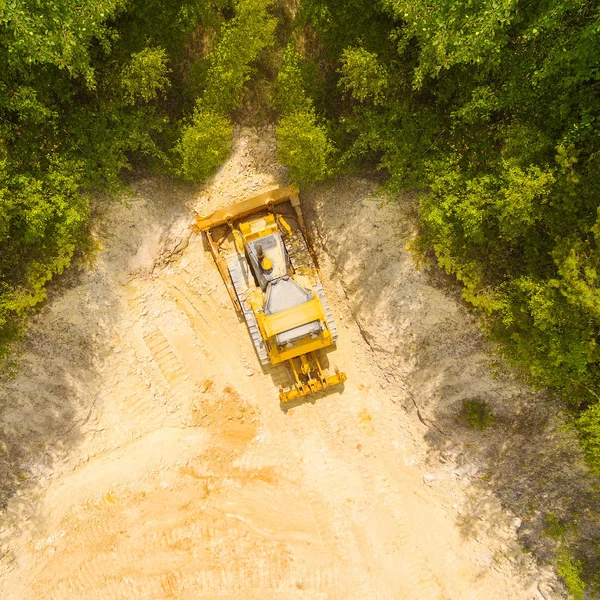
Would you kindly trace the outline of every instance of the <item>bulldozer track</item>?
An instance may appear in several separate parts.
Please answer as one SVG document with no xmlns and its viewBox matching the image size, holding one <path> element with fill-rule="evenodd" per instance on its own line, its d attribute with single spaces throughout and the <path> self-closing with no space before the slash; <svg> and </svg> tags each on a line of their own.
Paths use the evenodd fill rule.
<svg viewBox="0 0 600 600">
<path fill-rule="evenodd" d="M 231 332 L 224 323 L 220 315 L 221 311 L 220 307 L 210 294 L 200 292 L 195 289 L 181 276 L 177 274 L 173 274 L 169 278 L 165 280 L 171 293 L 175 290 L 186 300 L 189 306 L 194 312 L 198 316 L 209 326 L 213 335 L 227 335 Z"/>
<path fill-rule="evenodd" d="M 153 399 L 149 400 L 150 393 L 146 390 L 142 391 L 138 391 L 132 395 L 125 396 L 123 403 L 130 415 L 133 420 L 140 418 L 143 415 L 145 419 L 154 418 L 164 418 L 166 412 L 164 406 Z"/>
<path fill-rule="evenodd" d="M 314 522 L 320 541 L 324 549 L 328 552 L 335 552 L 339 544 L 338 537 L 332 526 L 332 516 L 330 508 L 320 501 L 315 498 L 309 502 L 310 513 Z"/>
<path fill-rule="evenodd" d="M 75 573 L 55 583 L 54 591 L 44 597 L 53 600 L 63 600 L 75 597 L 103 600 L 108 599 L 146 600 L 150 599 L 196 597 L 189 594 L 227 594 L 229 598 L 232 592 L 257 592 L 260 598 L 264 598 L 263 593 L 285 593 L 302 591 L 302 593 L 335 591 L 339 594 L 346 587 L 340 578 L 338 570 L 334 568 L 300 567 L 252 564 L 240 567 L 203 568 L 203 559 L 197 558 L 191 562 L 182 554 L 178 562 L 187 562 L 185 566 L 173 565 L 167 572 L 161 571 L 169 566 L 160 564 L 160 552 L 139 556 L 117 557 L 113 554 L 103 553 L 95 560 L 76 568 Z M 139 570 L 141 565 L 153 573 L 142 578 L 127 574 Z"/>
<path fill-rule="evenodd" d="M 289 470 L 289 463 L 282 459 L 281 451 L 277 449 L 269 450 L 265 451 L 264 446 L 251 442 L 244 453 L 236 459 L 234 466 L 248 473 L 257 472 L 263 469 L 276 469 L 279 477 L 286 474 Z"/>
<path fill-rule="evenodd" d="M 348 484 L 347 473 L 344 469 L 337 469 L 335 464 L 331 462 L 323 452 L 325 448 L 325 440 L 320 430 L 310 421 L 301 438 L 292 439 L 288 442 L 297 449 L 302 458 L 299 468 L 304 464 L 310 464 L 310 472 L 303 477 L 305 487 L 311 496 L 310 509 L 322 544 L 325 549 L 335 549 L 335 554 L 342 563 L 349 565 L 354 564 L 356 555 L 360 554 L 353 528 L 349 522 L 345 506 L 331 502 L 329 498 L 342 498 L 346 500 L 351 499 L 352 492 Z M 362 598 L 371 597 L 372 590 L 366 582 L 352 581 L 353 585 L 362 593 Z"/>
<path fill-rule="evenodd" d="M 326 315 L 327 326 L 331 333 L 333 341 L 337 343 L 338 337 L 338 333 L 333 316 L 333 312 L 327 300 L 321 281 L 316 275 L 317 271 L 307 243 L 300 229 L 293 229 L 291 233 L 283 238 L 284 244 L 288 253 L 290 260 L 295 271 L 302 274 L 308 274 L 315 279 L 314 289 L 324 308 Z"/>
<path fill-rule="evenodd" d="M 235 254 L 230 256 L 226 259 L 227 265 L 232 281 L 233 285 L 242 309 L 244 318 L 251 336 L 253 344 L 262 366 L 270 363 L 265 345 L 260 333 L 255 316 L 246 298 L 251 282 L 251 277 L 244 259 Z"/>
<path fill-rule="evenodd" d="M 160 330 L 155 330 L 144 337 L 144 341 L 167 384 L 171 392 L 164 401 L 165 406 L 161 408 L 163 414 L 173 411 L 189 404 L 191 400 L 200 394 L 196 384 L 191 378 L 183 362 L 176 353 L 172 345 Z M 142 411 L 149 403 L 149 393 L 137 394 L 136 404 Z M 156 406 L 157 400 L 150 400 Z"/>
<path fill-rule="evenodd" d="M 145 342 L 161 372 L 171 387 L 178 387 L 190 378 L 186 371 L 184 366 L 173 350 L 169 342 L 160 330 L 156 330 L 144 337 Z"/>
<path fill-rule="evenodd" d="M 202 343 L 201 350 L 211 358 L 218 357 L 221 365 L 231 370 L 227 359 L 231 356 L 232 347 L 230 336 L 231 330 L 228 330 L 222 322 L 214 317 L 213 302 L 209 301 L 205 296 L 197 293 L 188 286 L 183 279 L 173 277 L 168 280 L 166 284 L 168 292 L 178 308 L 185 316 L 191 325 L 195 335 Z"/>
<path fill-rule="evenodd" d="M 333 341 L 337 342 L 338 338 L 338 334 L 336 325 L 333 317 L 333 313 L 330 307 L 326 297 L 320 280 L 317 280 L 315 287 L 318 296 L 322 303 L 325 310 L 327 324 L 332 336 Z"/>
</svg>

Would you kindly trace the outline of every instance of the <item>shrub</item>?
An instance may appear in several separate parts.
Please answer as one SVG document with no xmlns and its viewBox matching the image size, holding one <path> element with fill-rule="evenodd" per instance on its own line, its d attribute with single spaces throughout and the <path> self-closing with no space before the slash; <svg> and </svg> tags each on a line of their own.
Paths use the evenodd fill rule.
<svg viewBox="0 0 600 600">
<path fill-rule="evenodd" d="M 264 49 L 273 45 L 276 22 L 269 14 L 268 9 L 271 3 L 264 0 L 240 0 L 236 6 L 237 15 L 224 28 L 220 39 L 209 55 L 209 67 L 207 75 L 207 86 L 201 103 L 210 110 L 224 114 L 233 111 L 241 105 L 246 84 L 254 71 L 252 64 Z"/>
<path fill-rule="evenodd" d="M 121 84 L 128 104 L 134 104 L 139 97 L 145 102 L 149 102 L 157 97 L 159 91 L 167 88 L 170 84 L 168 77 L 169 71 L 167 64 L 168 59 L 165 50 L 160 48 L 147 48 L 133 55 L 122 71 Z"/>
<path fill-rule="evenodd" d="M 585 585 L 581 578 L 581 563 L 575 560 L 565 551 L 560 554 L 557 559 L 557 573 L 564 581 L 568 592 L 570 600 L 584 600 L 585 592 Z"/>
<path fill-rule="evenodd" d="M 468 427 L 482 431 L 488 427 L 492 426 L 495 421 L 495 417 L 486 402 L 476 399 L 465 399 L 460 413 L 460 418 Z"/>
<path fill-rule="evenodd" d="M 275 103 L 279 112 L 283 115 L 309 110 L 312 108 L 312 102 L 305 92 L 303 77 L 300 65 L 301 55 L 294 44 L 290 43 L 286 47 L 283 54 L 282 64 L 277 76 L 277 80 L 275 98 Z"/>
<path fill-rule="evenodd" d="M 596 403 L 582 412 L 577 421 L 580 437 L 587 460 L 592 470 L 596 475 L 600 475 L 600 403 Z"/>
<path fill-rule="evenodd" d="M 204 181 L 228 156 L 231 148 L 232 126 L 228 118 L 209 112 L 197 112 L 194 117 L 193 123 L 184 130 L 178 149 L 182 159 L 180 172 L 186 179 L 199 182 Z"/>
<path fill-rule="evenodd" d="M 546 517 L 546 522 L 544 530 L 544 535 L 558 542 L 562 541 L 565 537 L 566 533 L 566 529 L 565 525 L 561 521 L 555 514 L 547 514 Z"/>
<path fill-rule="evenodd" d="M 276 128 L 279 160 L 288 167 L 290 180 L 294 183 L 301 185 L 309 184 L 327 177 L 330 173 L 328 162 L 332 149 L 324 127 L 317 124 L 314 112 L 310 111 L 299 112 L 283 117 Z"/>
<path fill-rule="evenodd" d="M 347 48 L 343 53 L 341 58 L 342 66 L 340 70 L 342 76 L 337 84 L 351 94 L 352 98 L 360 102 L 371 101 L 376 104 L 382 104 L 385 98 L 385 92 L 388 85 L 388 76 L 386 70 L 379 61 L 377 55 L 362 48 Z"/>
<path fill-rule="evenodd" d="M 78 163 L 56 161 L 45 175 L 37 178 L 27 174 L 8 174 L 4 169 L 4 163 L 0 163 L 0 300 L 0 357 L 8 351 L 7 344 L 18 337 L 25 323 L 28 310 L 46 298 L 46 283 L 68 266 L 76 248 L 86 241 L 87 232 L 88 206 L 87 199 L 79 193 L 81 169 Z"/>
</svg>

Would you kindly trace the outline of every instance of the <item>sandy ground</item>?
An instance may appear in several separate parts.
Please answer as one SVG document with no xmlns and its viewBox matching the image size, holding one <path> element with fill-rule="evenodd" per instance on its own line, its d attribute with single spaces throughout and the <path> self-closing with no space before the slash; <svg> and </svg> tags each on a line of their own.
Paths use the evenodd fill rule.
<svg viewBox="0 0 600 600">
<path fill-rule="evenodd" d="M 515 540 L 520 523 L 487 492 L 477 489 L 477 510 L 473 511 L 473 471 L 440 452 L 433 455 L 423 436 L 436 427 L 427 410 L 443 378 L 459 377 L 466 388 L 498 384 L 484 378 L 480 364 L 469 372 L 458 349 L 444 346 L 444 329 L 461 330 L 466 339 L 479 337 L 475 326 L 453 294 L 433 285 L 426 272 L 418 272 L 404 245 L 414 234 L 414 201 L 408 199 L 379 208 L 374 183 L 354 178 L 315 189 L 303 199 L 315 238 L 324 284 L 338 324 L 340 342 L 327 359 L 349 375 L 344 387 L 282 412 L 276 386 L 288 376 L 282 368 L 262 371 L 243 322 L 237 317 L 218 273 L 199 236 L 188 234 L 194 216 L 286 182 L 284 171 L 275 163 L 272 134 L 247 130 L 238 137 L 233 156 L 209 184 L 200 189 L 180 187 L 161 179 L 136 180 L 132 197 L 95 217 L 103 249 L 91 271 L 71 275 L 60 285 L 35 322 L 21 356 L 19 376 L 1 387 L 3 468 L 0 597 L 4 599 L 160 599 L 165 598 L 314 599 L 558 599 L 550 575 L 539 572 Z"/>
</svg>

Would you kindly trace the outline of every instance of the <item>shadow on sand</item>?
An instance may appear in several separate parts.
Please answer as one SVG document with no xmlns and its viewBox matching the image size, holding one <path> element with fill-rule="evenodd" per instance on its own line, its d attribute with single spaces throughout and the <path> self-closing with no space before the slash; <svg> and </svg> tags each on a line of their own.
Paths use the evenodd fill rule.
<svg viewBox="0 0 600 600">
<path fill-rule="evenodd" d="M 152 251 L 168 238 L 170 227 L 176 222 L 193 218 L 188 204 L 195 191 L 189 186 L 178 186 L 166 178 L 132 179 L 133 197 L 121 204 L 100 196 L 95 202 L 93 224 L 104 247 L 91 272 L 74 265 L 50 285 L 48 299 L 31 322 L 30 330 L 12 357 L 17 371 L 0 379 L 0 509 L 5 533 L 35 512 L 37 492 L 57 471 L 83 439 L 82 429 L 92 416 L 101 394 L 101 371 L 104 360 L 110 353 L 120 326 L 122 285 L 135 269 L 153 269 Z M 144 248 L 151 235 L 153 239 L 150 251 Z"/>
</svg>

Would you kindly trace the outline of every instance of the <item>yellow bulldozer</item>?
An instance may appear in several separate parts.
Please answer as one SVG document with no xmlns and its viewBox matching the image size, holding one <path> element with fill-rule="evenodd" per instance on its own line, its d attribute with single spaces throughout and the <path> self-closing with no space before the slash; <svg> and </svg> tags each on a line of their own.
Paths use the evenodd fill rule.
<svg viewBox="0 0 600 600">
<path fill-rule="evenodd" d="M 318 351 L 335 345 L 338 334 L 319 276 L 314 255 L 309 245 L 297 188 L 290 186 L 275 189 L 222 209 L 206 217 L 197 217 L 195 231 L 204 233 L 208 246 L 225 283 L 233 303 L 245 320 L 261 365 L 288 363 L 295 382 L 290 388 L 279 390 L 280 402 L 285 403 L 345 382 L 347 376 L 336 369 L 334 374 L 326 374 L 318 358 Z"/>
</svg>

